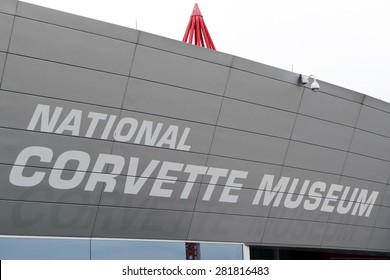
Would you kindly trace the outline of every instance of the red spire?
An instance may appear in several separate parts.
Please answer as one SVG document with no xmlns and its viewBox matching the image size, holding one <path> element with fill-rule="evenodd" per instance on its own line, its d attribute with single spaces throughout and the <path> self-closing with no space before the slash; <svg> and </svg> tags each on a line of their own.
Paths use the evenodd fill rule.
<svg viewBox="0 0 390 280">
<path fill-rule="evenodd" d="M 201 16 L 202 18 L 202 15 L 197 3 L 194 5 L 193 11 L 191 16 Z"/>
<path fill-rule="evenodd" d="M 203 17 L 197 4 L 195 4 L 184 36 L 182 41 L 192 44 L 194 38 L 194 44 L 198 46 L 206 47 L 213 50 L 217 50 L 216 49 L 207 28 L 203 20 Z"/>
</svg>

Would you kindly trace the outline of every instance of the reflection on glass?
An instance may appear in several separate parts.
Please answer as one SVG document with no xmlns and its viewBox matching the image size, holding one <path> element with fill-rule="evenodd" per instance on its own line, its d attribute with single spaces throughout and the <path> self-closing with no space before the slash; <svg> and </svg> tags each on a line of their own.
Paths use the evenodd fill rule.
<svg viewBox="0 0 390 280">
<path fill-rule="evenodd" d="M 66 260 L 81 260 L 90 258 L 90 241 L 87 239 L 73 239 L 51 238 L 38 238 L 0 237 L 0 259 L 5 260 L 18 260 L 22 259 L 29 260 L 43 260 L 47 259 Z"/>
<path fill-rule="evenodd" d="M 242 245 L 238 244 L 226 244 L 204 243 L 200 243 L 200 259 L 203 260 L 242 260 L 243 258 L 243 250 Z"/>
<path fill-rule="evenodd" d="M 81 260 L 85 259 L 106 260 L 186 260 L 185 241 L 157 241 L 114 239 L 94 239 L 62 238 L 51 238 L 41 237 L 37 238 L 29 237 L 0 237 L 0 259 L 7 260 L 16 260 L 20 259 L 31 260 L 43 260 L 47 259 L 66 260 Z M 242 244 L 236 244 L 200 243 L 199 249 L 200 259 L 205 260 L 239 260 L 243 259 Z"/>
<path fill-rule="evenodd" d="M 108 240 L 92 239 L 91 248 L 91 258 L 94 259 L 107 260 L 114 259 L 118 260 L 122 259 L 131 260 L 185 260 L 185 242 L 147 241 L 115 240 Z"/>
</svg>

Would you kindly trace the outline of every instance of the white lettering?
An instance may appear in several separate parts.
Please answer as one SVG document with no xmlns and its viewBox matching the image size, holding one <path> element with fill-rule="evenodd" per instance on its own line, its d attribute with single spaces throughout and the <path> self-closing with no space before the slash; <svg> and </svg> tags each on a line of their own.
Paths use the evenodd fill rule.
<svg viewBox="0 0 390 280">
<path fill-rule="evenodd" d="M 176 142 L 177 138 L 178 131 L 178 127 L 174 125 L 170 125 L 167 130 L 164 134 L 159 141 L 156 146 L 158 147 L 162 147 L 164 145 L 168 145 L 170 149 L 175 149 Z"/>
<path fill-rule="evenodd" d="M 162 123 L 158 123 L 153 133 L 153 122 L 149 121 L 144 121 L 141 125 L 136 138 L 133 143 L 139 144 L 145 135 L 145 139 L 144 144 L 150 146 L 154 146 L 160 133 L 161 129 L 163 125 Z"/>
<path fill-rule="evenodd" d="M 221 177 L 225 177 L 228 174 L 229 170 L 227 169 L 225 169 L 210 167 L 207 172 L 207 175 L 211 175 L 212 176 L 209 182 L 209 184 L 204 194 L 203 199 L 205 201 L 209 201 L 217 183 L 219 178 Z"/>
<path fill-rule="evenodd" d="M 72 109 L 68 115 L 54 133 L 61 134 L 65 132 L 65 131 L 69 131 L 71 132 L 73 136 L 79 136 L 80 128 L 81 123 L 82 111 L 74 109 Z"/>
<path fill-rule="evenodd" d="M 178 150 L 189 151 L 191 147 L 190 145 L 185 145 L 186 140 L 190 131 L 190 128 L 186 127 L 184 130 L 184 131 L 177 146 L 177 148 Z"/>
<path fill-rule="evenodd" d="M 177 179 L 178 178 L 173 176 L 169 176 L 166 174 L 170 171 L 181 171 L 183 168 L 184 164 L 171 162 L 163 162 L 162 166 L 158 174 L 158 179 L 156 179 L 150 193 L 151 196 L 166 197 L 171 197 L 173 191 L 172 190 L 164 189 L 161 188 L 163 183 L 174 184 L 176 183 Z"/>
<path fill-rule="evenodd" d="M 85 137 L 89 137 L 89 138 L 93 136 L 94 131 L 95 131 L 97 126 L 99 122 L 99 121 L 103 120 L 103 121 L 107 118 L 107 114 L 98 113 L 94 112 L 90 112 L 88 115 L 88 118 L 92 119 L 88 129 L 86 133 Z"/>
<path fill-rule="evenodd" d="M 264 195 L 263 204 L 264 206 L 268 206 L 275 197 L 277 195 L 278 195 L 273 204 L 273 206 L 278 206 L 290 180 L 290 178 L 286 177 L 281 177 L 276 186 L 272 190 L 274 176 L 272 175 L 265 174 L 260 184 L 257 192 L 252 203 L 254 205 L 258 205 L 262 196 L 264 192 L 264 190 L 266 190 Z"/>
<path fill-rule="evenodd" d="M 51 120 L 49 116 L 50 106 L 41 104 L 38 104 L 27 128 L 29 130 L 35 130 L 39 119 L 41 120 L 40 127 L 40 131 L 44 132 L 48 132 L 52 133 L 61 113 L 63 109 L 62 107 L 56 107 L 53 114 Z"/>
<path fill-rule="evenodd" d="M 354 201 L 356 197 L 359 190 L 358 188 L 355 188 L 347 204 L 347 206 L 344 206 L 344 204 L 346 200 L 346 198 L 350 189 L 350 187 L 346 186 L 348 187 L 345 187 L 343 194 L 340 201 L 339 202 L 337 208 L 337 213 L 341 214 L 345 214 L 349 212 L 352 207 Z"/>
<path fill-rule="evenodd" d="M 120 120 L 114 133 L 114 139 L 117 141 L 122 142 L 126 142 L 130 141 L 134 134 L 136 130 L 138 125 L 138 121 L 136 119 L 132 118 L 124 118 Z M 129 131 L 125 134 L 122 134 L 125 125 L 130 125 Z"/>
<path fill-rule="evenodd" d="M 96 162 L 89 179 L 85 187 L 85 191 L 93 191 L 98 183 L 101 182 L 105 183 L 105 187 L 104 192 L 113 192 L 116 184 L 116 177 L 119 175 L 123 168 L 125 163 L 125 159 L 121 156 L 117 155 L 105 154 L 100 154 Z M 106 173 L 102 173 L 106 165 L 112 165 L 113 167 L 110 174 Z"/>
<path fill-rule="evenodd" d="M 185 172 L 190 174 L 187 180 L 187 182 L 183 189 L 182 193 L 180 197 L 182 199 L 188 199 L 189 196 L 194 184 L 195 183 L 198 176 L 206 174 L 208 167 L 202 166 L 191 165 L 187 165 L 184 171 Z"/>
<path fill-rule="evenodd" d="M 179 134 L 181 129 L 176 125 L 166 125 L 168 128 L 163 132 L 164 123 L 155 123 L 147 120 L 139 121 L 135 118 L 127 117 L 119 119 L 119 122 L 114 126 L 117 119 L 117 115 L 108 115 L 104 113 L 94 112 L 88 112 L 86 117 L 83 118 L 83 111 L 79 110 L 73 109 L 68 113 L 63 121 L 59 123 L 60 118 L 63 111 L 63 107 L 55 107 L 52 113 L 50 112 L 51 106 L 47 105 L 39 104 L 36 107 L 27 129 L 60 134 L 69 133 L 74 136 L 83 136 L 89 138 L 95 137 L 105 140 L 112 136 L 114 140 L 121 142 L 128 142 L 132 141 L 136 144 L 141 144 L 149 146 L 164 147 L 180 150 L 189 151 L 191 147 L 186 142 L 191 129 L 186 126 L 180 136 Z M 98 127 L 104 128 L 101 135 L 95 135 Z M 87 127 L 85 134 L 81 135 L 81 126 Z"/>
<path fill-rule="evenodd" d="M 136 179 L 138 168 L 139 158 L 134 157 L 130 157 L 130 161 L 126 180 L 124 193 L 133 194 L 137 194 L 144 185 L 145 183 L 149 178 L 160 162 L 160 161 L 156 160 L 152 160 L 149 164 L 145 169 L 137 181 Z"/>
<path fill-rule="evenodd" d="M 336 184 L 332 184 L 329 189 L 327 194 L 322 205 L 321 210 L 321 211 L 326 212 L 330 212 L 331 214 L 334 210 L 334 206 L 330 205 L 329 203 L 332 201 L 337 201 L 338 197 L 339 196 L 334 195 L 334 192 L 342 192 L 340 191 L 344 188 L 342 187 L 344 186 Z"/>
<path fill-rule="evenodd" d="M 67 151 L 59 156 L 55 163 L 52 171 L 49 178 L 49 183 L 53 188 L 66 190 L 74 188 L 78 186 L 81 182 L 85 176 L 85 172 L 88 168 L 90 161 L 90 156 L 86 152 L 78 151 Z M 60 178 L 63 172 L 66 165 L 70 161 L 77 161 L 78 165 L 75 172 L 73 178 L 67 180 Z M 70 172 L 72 171 L 65 171 Z"/>
<path fill-rule="evenodd" d="M 297 184 L 296 180 L 300 181 L 298 180 L 300 179 L 294 179 L 294 180 L 285 198 L 284 202 L 284 206 L 287 208 L 293 209 L 298 207 L 301 203 L 308 187 L 310 183 L 310 180 L 305 180 L 299 194 L 296 194 L 297 197 L 295 201 L 294 202 L 292 198 Z"/>
<path fill-rule="evenodd" d="M 102 139 L 108 139 L 109 133 L 110 133 L 114 123 L 116 119 L 116 116 L 114 115 L 110 115 L 109 119 L 102 134 L 101 140 Z"/>
<path fill-rule="evenodd" d="M 352 211 L 351 215 L 356 215 L 356 214 L 359 209 L 358 216 L 363 216 L 364 212 L 366 212 L 365 216 L 368 218 L 372 210 L 374 204 L 376 200 L 379 193 L 380 192 L 374 191 L 372 192 L 369 198 L 367 198 L 368 192 L 366 189 L 362 189 L 357 199 L 354 207 Z"/>
<path fill-rule="evenodd" d="M 36 157 L 40 158 L 40 161 L 48 163 L 51 162 L 53 155 L 53 151 L 49 148 L 37 146 L 32 146 L 24 149 L 20 152 L 11 170 L 9 179 L 11 184 L 18 186 L 25 187 L 30 187 L 38 185 L 43 179 L 45 175 L 45 172 L 40 172 L 36 171 L 32 176 L 27 177 L 23 175 L 24 166 L 27 164 L 28 160 L 32 157 Z"/>
<path fill-rule="evenodd" d="M 324 182 L 316 181 L 318 182 L 314 182 L 310 188 L 308 194 L 310 198 L 310 199 L 314 200 L 314 202 L 310 202 L 310 200 L 306 200 L 304 203 L 304 209 L 307 210 L 314 210 L 318 208 L 322 200 L 322 196 L 321 193 L 316 192 L 317 189 L 323 192 L 324 192 L 326 188 L 326 184 Z"/>
<path fill-rule="evenodd" d="M 248 175 L 248 172 L 244 171 L 235 170 L 231 170 L 230 174 L 227 181 L 226 185 L 224 188 L 220 198 L 219 201 L 222 202 L 236 203 L 238 199 L 239 196 L 230 194 L 230 191 L 235 190 L 239 190 L 244 186 L 240 183 L 235 183 L 235 180 L 238 178 L 242 179 L 246 179 Z"/>
<path fill-rule="evenodd" d="M 248 172 L 243 171 L 154 160 L 147 163 L 140 164 L 140 159 L 136 157 L 130 157 L 126 178 L 117 182 L 117 178 L 124 168 L 126 159 L 120 155 L 104 154 L 99 154 L 93 167 L 83 191 L 95 191 L 97 185 L 102 184 L 104 192 L 113 192 L 117 183 L 121 183 L 125 195 L 137 195 L 152 177 L 155 177 L 148 196 L 170 198 L 176 189 L 167 187 L 163 184 L 176 184 L 179 176 L 167 175 L 171 172 L 181 172 L 186 173 L 187 179 L 181 192 L 180 199 L 188 199 L 193 192 L 194 184 L 206 183 L 203 196 L 198 198 L 204 201 L 210 201 L 217 184 L 221 184 L 221 194 L 218 201 L 225 203 L 237 203 L 244 183 L 240 183 L 239 179 L 247 180 Z M 63 108 L 38 103 L 26 130 L 61 134 L 65 133 L 90 138 L 110 139 L 115 141 L 150 146 L 161 147 L 189 152 L 191 148 L 187 143 L 190 128 L 128 117 L 122 118 L 104 113 L 94 112 L 84 113 L 80 110 L 73 109 L 62 119 Z M 304 180 L 298 193 L 297 189 L 300 179 L 287 177 L 280 177 L 278 183 L 274 182 L 274 175 L 264 174 L 253 198 L 252 205 L 259 205 L 279 207 L 284 196 L 283 207 L 290 209 L 302 207 L 306 210 L 316 210 L 329 213 L 348 214 L 368 217 L 371 213 L 380 192 L 356 188 L 351 192 L 351 187 L 331 183 L 328 187 L 325 182 L 317 181 L 310 186 L 310 180 Z M 41 184 L 46 176 L 47 180 L 42 186 L 50 186 L 55 189 L 68 190 L 73 189 L 82 184 L 91 162 L 90 156 L 87 152 L 70 150 L 63 153 L 54 161 L 52 149 L 38 146 L 25 148 L 20 152 L 10 172 L 9 179 L 10 183 L 16 186 L 29 187 Z M 54 164 L 50 172 L 43 171 L 53 160 Z M 41 168 L 31 167 L 26 168 L 28 160 L 33 165 L 43 166 Z M 227 177 L 224 185 L 220 183 L 221 177 Z M 80 135 L 81 127 L 86 128 L 85 134 Z M 103 131 L 101 136 L 96 135 L 98 129 Z M 203 182 L 208 175 L 209 183 Z M 129 145 L 129 150 L 134 146 Z"/>
</svg>

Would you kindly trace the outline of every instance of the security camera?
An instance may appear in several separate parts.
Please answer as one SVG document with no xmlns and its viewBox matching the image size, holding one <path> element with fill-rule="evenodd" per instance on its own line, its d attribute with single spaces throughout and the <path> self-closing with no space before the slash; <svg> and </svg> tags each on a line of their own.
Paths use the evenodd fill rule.
<svg viewBox="0 0 390 280">
<path fill-rule="evenodd" d="M 320 88 L 320 86 L 318 82 L 317 82 L 315 78 L 314 79 L 314 80 L 310 87 L 310 89 L 314 91 L 314 92 L 318 92 Z"/>
<path fill-rule="evenodd" d="M 307 84 L 309 80 L 309 76 L 307 76 L 300 74 L 299 80 L 302 85 L 306 85 Z"/>
<path fill-rule="evenodd" d="M 306 76 L 301 74 L 299 78 L 301 85 L 305 86 L 306 85 L 309 83 L 309 79 L 312 78 L 313 80 L 312 84 L 310 85 L 310 89 L 314 91 L 314 92 L 318 92 L 320 88 L 320 86 L 316 79 L 314 75 Z"/>
</svg>

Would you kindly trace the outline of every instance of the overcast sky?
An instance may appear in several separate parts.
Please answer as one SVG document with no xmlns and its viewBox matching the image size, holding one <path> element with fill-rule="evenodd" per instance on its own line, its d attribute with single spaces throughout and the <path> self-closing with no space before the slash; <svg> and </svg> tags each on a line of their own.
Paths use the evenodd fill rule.
<svg viewBox="0 0 390 280">
<path fill-rule="evenodd" d="M 132 28 L 136 28 L 136 21 L 139 30 L 178 40 L 182 39 L 194 5 L 197 1 L 217 50 L 287 70 L 309 75 L 313 74 L 319 79 L 390 102 L 390 77 L 389 73 L 390 57 L 390 2 L 385 0 L 246 0 L 41 0 L 23 0 L 28 2 Z"/>
</svg>

